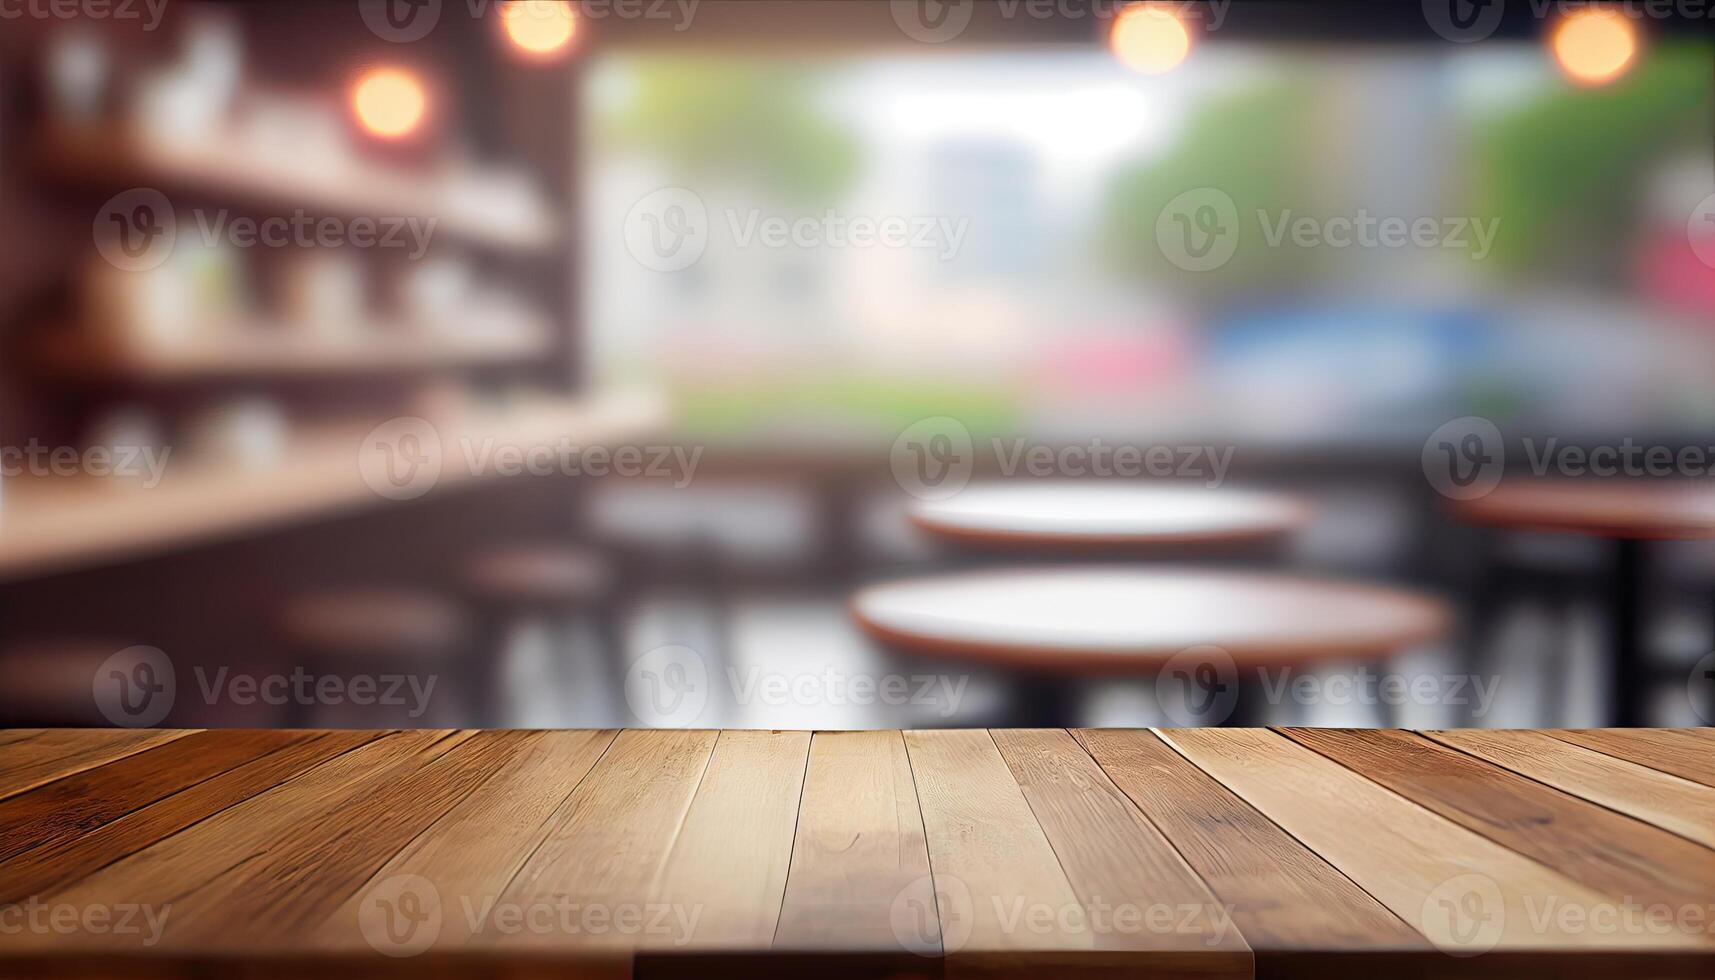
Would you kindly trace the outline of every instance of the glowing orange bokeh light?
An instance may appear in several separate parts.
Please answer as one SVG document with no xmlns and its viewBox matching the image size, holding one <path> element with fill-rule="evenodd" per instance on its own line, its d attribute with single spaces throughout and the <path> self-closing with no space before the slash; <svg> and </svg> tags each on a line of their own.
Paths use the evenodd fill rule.
<svg viewBox="0 0 1715 980">
<path fill-rule="evenodd" d="M 1552 53 L 1562 69 L 1574 82 L 1584 85 L 1601 85 L 1612 81 L 1625 73 L 1635 59 L 1638 48 L 1637 30 L 1630 20 L 1616 11 L 1592 7 L 1569 14 L 1556 27 L 1551 40 Z"/>
<path fill-rule="evenodd" d="M 1110 36 L 1110 47 L 1116 59 L 1132 70 L 1147 74 L 1162 74 L 1178 66 L 1188 55 L 1191 45 L 1190 33 L 1176 12 L 1163 5 L 1144 3 L 1125 8 L 1116 18 Z"/>
<path fill-rule="evenodd" d="M 528 56 L 540 58 L 551 56 L 565 48 L 576 32 L 576 16 L 570 3 L 565 0 L 509 0 L 500 4 L 500 19 L 507 37 L 515 47 Z"/>
<path fill-rule="evenodd" d="M 357 119 L 366 131 L 380 137 L 392 139 L 407 136 L 417 129 L 426 115 L 427 97 L 424 88 L 415 75 L 402 69 L 380 68 L 367 71 L 359 78 L 352 91 L 351 104 Z"/>
</svg>

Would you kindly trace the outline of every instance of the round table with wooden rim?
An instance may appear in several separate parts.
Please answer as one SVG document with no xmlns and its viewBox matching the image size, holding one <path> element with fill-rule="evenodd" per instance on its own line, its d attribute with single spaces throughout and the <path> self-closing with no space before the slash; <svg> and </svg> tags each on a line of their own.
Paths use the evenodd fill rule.
<svg viewBox="0 0 1715 980">
<path fill-rule="evenodd" d="M 1670 480 L 1565 480 L 1520 478 L 1504 480 L 1485 495 L 1451 502 L 1454 515 L 1469 523 L 1515 531 L 1580 534 L 1613 541 L 1613 571 L 1607 598 L 1607 622 L 1610 630 L 1609 723 L 1628 728 L 1646 724 L 1648 687 L 1642 674 L 1647 668 L 1644 648 L 1645 560 L 1648 541 L 1715 539 L 1715 487 Z"/>
<path fill-rule="evenodd" d="M 1203 647 L 1220 648 L 1241 674 L 1261 668 L 1309 666 L 1327 661 L 1385 657 L 1403 649 L 1444 637 L 1450 622 L 1449 609 L 1439 600 L 1390 588 L 1272 574 L 1172 568 L 1064 567 L 965 572 L 878 584 L 859 590 L 850 603 L 854 619 L 868 634 L 895 649 L 932 656 L 970 659 L 1021 670 L 1040 677 L 1101 673 L 1154 673 L 1183 651 Z"/>
<path fill-rule="evenodd" d="M 916 526 L 934 536 L 957 543 L 1010 548 L 1053 547 L 1123 548 L 1127 551 L 1167 546 L 1212 547 L 1279 539 L 1301 528 L 1308 520 L 1309 508 L 1293 497 L 1258 491 L 1121 482 L 1017 482 L 974 485 L 945 500 L 914 501 L 907 514 Z"/>
</svg>

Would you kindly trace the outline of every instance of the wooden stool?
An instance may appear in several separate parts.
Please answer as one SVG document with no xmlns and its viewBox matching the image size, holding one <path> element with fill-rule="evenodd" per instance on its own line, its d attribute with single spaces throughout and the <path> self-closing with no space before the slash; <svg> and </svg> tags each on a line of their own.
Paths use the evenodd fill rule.
<svg viewBox="0 0 1715 980">
<path fill-rule="evenodd" d="M 63 639 L 32 642 L 0 653 L 0 727 L 107 727 L 114 724 L 100 712 L 93 693 L 97 672 L 103 663 L 127 644 Z"/>
<path fill-rule="evenodd" d="M 1205 684 L 1237 682 L 1231 718 L 1254 721 L 1259 706 L 1260 669 L 1302 667 L 1355 658 L 1379 661 L 1402 649 L 1444 636 L 1450 617 L 1442 602 L 1386 588 L 1269 575 L 1202 570 L 1096 566 L 961 573 L 872 586 L 857 592 L 850 608 L 861 629 L 893 648 L 922 655 L 970 659 L 1025 671 L 1041 724 L 1059 726 L 1069 722 L 1054 694 L 1062 679 L 1080 675 L 1157 672 L 1184 654 L 1226 659 L 1224 668 L 1194 679 Z"/>
<path fill-rule="evenodd" d="M 1309 507 L 1289 496 L 1245 490 L 1213 489 L 1136 482 L 1088 481 L 1084 482 L 1012 482 L 972 486 L 945 500 L 914 502 L 907 513 L 913 524 L 936 538 L 953 545 L 1017 555 L 1048 552 L 1107 553 L 1129 558 L 1232 554 L 1279 545 L 1308 521 Z"/>
<path fill-rule="evenodd" d="M 1612 541 L 1612 562 L 1603 593 L 1609 636 L 1607 691 L 1610 708 L 1605 723 L 1632 728 L 1647 724 L 1647 701 L 1652 672 L 1646 656 L 1645 605 L 1648 576 L 1646 545 L 1652 541 L 1715 538 L 1715 491 L 1706 486 L 1634 479 L 1597 481 L 1533 479 L 1508 479 L 1484 496 L 1452 502 L 1454 516 L 1475 525 L 1527 532 L 1579 534 Z M 1491 619 L 1499 582 L 1498 569 L 1490 565 L 1479 588 L 1479 614 L 1472 618 L 1480 625 Z M 1481 658 L 1477 645 L 1472 645 L 1473 657 Z"/>
<path fill-rule="evenodd" d="M 291 661 L 315 675 L 330 674 L 345 677 L 361 672 L 448 673 L 465 651 L 471 631 L 466 615 L 453 603 L 431 593 L 384 587 L 357 587 L 302 596 L 289 602 L 282 612 L 278 628 Z M 310 705 L 293 700 L 288 727 L 308 727 L 312 714 Z"/>
<path fill-rule="evenodd" d="M 572 620 L 588 622 L 594 629 L 603 654 L 615 671 L 615 698 L 625 670 L 622 630 L 617 608 L 618 579 L 610 561 L 596 549 L 550 545 L 502 546 L 476 556 L 468 566 L 463 580 L 478 613 L 482 645 L 466 683 L 471 685 L 475 705 L 484 728 L 498 726 L 501 719 L 501 676 L 507 636 L 519 622 L 535 619 L 557 624 Z"/>
</svg>

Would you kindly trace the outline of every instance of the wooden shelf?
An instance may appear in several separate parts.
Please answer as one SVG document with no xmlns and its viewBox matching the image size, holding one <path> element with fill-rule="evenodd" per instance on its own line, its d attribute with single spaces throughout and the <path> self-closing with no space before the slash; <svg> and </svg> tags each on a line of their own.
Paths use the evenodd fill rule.
<svg viewBox="0 0 1715 980">
<path fill-rule="evenodd" d="M 76 381 L 166 383 L 213 379 L 306 378 L 395 373 L 514 363 L 542 356 L 549 348 L 549 334 L 543 323 L 489 331 L 478 329 L 457 336 L 407 328 L 367 327 L 337 338 L 317 335 L 298 329 L 245 326 L 221 331 L 220 336 L 172 346 L 127 346 L 76 330 L 51 335 L 42 352 L 43 368 L 56 375 Z"/>
<path fill-rule="evenodd" d="M 357 159 L 344 160 L 336 172 L 306 164 L 303 159 L 267 153 L 233 141 L 177 144 L 137 137 L 115 129 L 89 130 L 51 129 L 42 141 L 39 162 L 46 178 L 118 187 L 145 186 L 219 195 L 264 206 L 297 208 L 327 216 L 434 219 L 433 235 L 449 235 L 471 243 L 515 251 L 541 251 L 557 241 L 556 221 L 543 209 L 526 215 L 508 215 L 476 202 L 459 200 L 453 187 L 435 176 Z"/>
<path fill-rule="evenodd" d="M 249 534 L 322 516 L 390 502 L 365 483 L 359 452 L 377 419 L 336 430 L 307 433 L 297 439 L 279 464 L 265 469 L 210 465 L 170 458 L 163 482 L 151 488 L 122 478 L 7 478 L 0 489 L 0 580 L 10 580 L 138 558 L 184 546 Z M 493 439 L 493 445 L 531 447 L 556 445 L 563 439 L 575 445 L 608 444 L 645 435 L 663 425 L 667 415 L 659 399 L 635 396 L 608 396 L 589 400 L 542 399 L 503 412 L 482 414 L 440 427 L 447 449 L 434 493 L 489 478 L 494 472 L 470 472 L 457 445 Z"/>
</svg>

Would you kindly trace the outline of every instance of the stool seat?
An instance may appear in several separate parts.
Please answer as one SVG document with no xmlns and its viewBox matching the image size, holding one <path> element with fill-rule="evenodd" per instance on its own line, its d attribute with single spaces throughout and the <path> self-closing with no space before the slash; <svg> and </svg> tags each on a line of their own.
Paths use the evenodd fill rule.
<svg viewBox="0 0 1715 980">
<path fill-rule="evenodd" d="M 475 595 L 488 601 L 535 603 L 554 605 L 573 605 L 605 599 L 614 589 L 614 575 L 609 560 L 593 549 L 544 545 L 523 545 L 496 549 L 482 553 L 470 563 L 466 575 L 468 586 Z"/>
<path fill-rule="evenodd" d="M 471 630 L 465 615 L 455 604 L 430 593 L 384 588 L 356 588 L 301 596 L 289 602 L 281 615 L 280 626 L 283 639 L 299 650 L 323 655 L 380 656 L 439 659 L 454 657 Z"/>
<path fill-rule="evenodd" d="M 1686 540 L 1715 538 L 1715 491 L 1700 483 L 1641 480 L 1507 479 L 1486 495 L 1452 502 L 1455 515 L 1472 523 L 1515 530 L 1582 534 L 1606 538 L 1646 540 Z"/>
<path fill-rule="evenodd" d="M 1386 588 L 1277 575 L 1150 567 L 1146 568 L 1077 567 L 971 572 L 882 584 L 859 590 L 850 607 L 859 626 L 890 645 L 918 653 L 962 657 L 1040 672 L 1153 672 L 1180 651 L 1203 644 L 1220 647 L 1242 666 L 1295 666 L 1356 657 L 1382 659 L 1407 647 L 1443 637 L 1451 620 L 1447 607 L 1436 599 Z"/>
<path fill-rule="evenodd" d="M 1301 528 L 1308 521 L 1309 507 L 1289 496 L 1255 491 L 1108 481 L 1023 481 L 972 486 L 945 500 L 914 501 L 908 513 L 914 525 L 934 536 L 960 544 L 1014 549 L 1033 547 L 1123 548 L 1129 551 L 1154 547 L 1212 547 L 1281 538 Z"/>
</svg>

